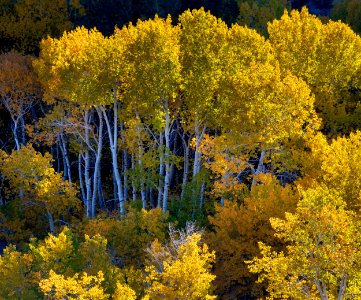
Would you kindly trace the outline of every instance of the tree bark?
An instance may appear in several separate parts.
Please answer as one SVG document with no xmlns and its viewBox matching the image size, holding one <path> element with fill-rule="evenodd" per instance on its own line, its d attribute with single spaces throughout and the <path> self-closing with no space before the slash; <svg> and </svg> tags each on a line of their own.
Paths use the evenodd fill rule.
<svg viewBox="0 0 361 300">
<path fill-rule="evenodd" d="M 118 116 L 117 118 L 118 110 L 116 96 L 114 96 L 113 115 L 114 113 L 113 126 L 113 131 L 111 125 L 105 110 L 103 107 L 101 107 L 104 117 L 106 123 L 109 140 L 112 159 L 113 172 L 113 176 L 115 177 L 117 195 L 114 197 L 117 198 L 119 203 L 119 207 L 120 215 L 123 216 L 125 212 L 124 211 L 124 206 L 123 189 L 117 156 L 117 150 L 118 128 Z"/>
<path fill-rule="evenodd" d="M 127 151 L 125 148 L 123 151 L 123 182 L 124 180 L 123 189 L 123 198 L 125 202 L 128 198 L 128 189 L 127 185 L 128 177 L 127 179 L 128 163 L 128 156 Z"/>
<path fill-rule="evenodd" d="M 138 135 L 138 164 L 140 168 L 140 191 L 141 195 L 142 207 L 145 209 L 147 205 L 146 200 L 145 184 L 144 179 L 143 168 L 143 164 L 142 160 L 143 156 L 143 148 L 141 138 L 141 131 L 139 123 L 138 123 L 137 127 Z M 140 118 L 139 121 L 140 123 Z"/>
<path fill-rule="evenodd" d="M 86 202 L 85 200 L 86 206 L 86 216 L 89 218 L 91 215 L 91 193 L 92 195 L 91 187 L 90 166 L 90 155 L 88 147 L 85 152 L 85 156 L 84 160 L 85 164 L 84 169 L 85 184 L 86 188 Z M 86 110 L 84 115 L 85 127 L 85 139 L 87 146 L 89 145 L 89 112 L 90 111 Z"/>
<path fill-rule="evenodd" d="M 252 182 L 251 188 L 255 186 L 256 182 L 256 176 L 264 172 L 264 160 L 266 152 L 266 150 L 262 149 L 261 154 L 260 156 L 258 165 L 253 177 Z"/>
<path fill-rule="evenodd" d="M 200 161 L 201 156 L 201 152 L 200 154 L 199 149 L 206 127 L 204 125 L 202 129 L 200 129 L 200 126 L 196 120 L 195 125 L 195 133 L 196 143 L 195 154 L 193 170 L 193 179 L 195 179 L 196 175 L 200 172 L 201 164 L 201 159 Z"/>
<path fill-rule="evenodd" d="M 83 177 L 82 168 L 81 163 L 82 165 L 82 154 L 78 154 L 78 172 L 80 188 L 81 192 L 82 200 L 85 206 L 86 196 L 84 189 Z"/>
<path fill-rule="evenodd" d="M 181 199 L 183 199 L 185 194 L 185 190 L 188 179 L 189 167 L 189 151 L 190 149 L 189 144 L 189 140 L 187 143 L 185 140 L 184 133 L 182 139 L 183 139 L 184 151 L 184 158 L 183 175 L 182 184 Z"/>
<path fill-rule="evenodd" d="M 98 189 L 98 185 L 99 181 L 98 178 L 100 170 L 101 154 L 102 150 L 103 138 L 103 119 L 101 110 L 99 108 L 95 108 L 98 114 L 99 120 L 98 136 L 97 147 L 96 158 L 94 167 L 93 182 L 93 193 L 91 201 L 91 217 L 94 218 L 95 216 L 96 201 L 97 197 Z"/>
<path fill-rule="evenodd" d="M 61 149 L 64 159 L 64 163 L 66 167 L 66 168 L 64 167 L 64 173 L 66 169 L 67 177 L 68 180 L 71 184 L 72 180 L 71 171 L 71 167 L 70 162 L 66 145 L 65 137 L 64 136 L 62 132 L 60 135 L 60 145 Z"/>
<path fill-rule="evenodd" d="M 163 189 L 163 185 L 164 179 L 162 178 L 164 171 L 164 158 L 163 139 L 163 134 L 161 131 L 159 139 L 159 154 L 160 158 L 159 173 L 160 179 L 159 177 L 158 186 L 158 190 L 157 207 L 161 207 L 162 205 Z"/>
<path fill-rule="evenodd" d="M 135 182 L 134 177 L 133 175 L 132 186 L 132 200 L 133 202 L 136 201 L 136 186 Z M 135 159 L 134 154 L 133 152 L 131 159 L 132 164 L 132 168 L 134 171 L 135 165 Z"/>
<path fill-rule="evenodd" d="M 48 211 L 46 212 L 49 224 L 49 229 L 51 234 L 54 234 L 55 232 L 55 227 L 53 218 L 52 214 Z"/>
<path fill-rule="evenodd" d="M 164 213 L 167 211 L 168 207 L 169 190 L 170 184 L 171 167 L 170 162 L 170 118 L 169 113 L 168 100 L 166 99 L 164 103 L 165 113 L 165 134 L 164 132 L 165 138 L 165 172 L 164 185 L 162 209 Z"/>
</svg>

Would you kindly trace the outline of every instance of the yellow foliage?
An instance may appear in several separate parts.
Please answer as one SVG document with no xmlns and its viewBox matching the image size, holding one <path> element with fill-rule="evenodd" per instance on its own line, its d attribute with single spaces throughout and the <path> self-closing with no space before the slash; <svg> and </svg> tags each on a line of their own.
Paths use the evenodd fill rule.
<svg viewBox="0 0 361 300">
<path fill-rule="evenodd" d="M 135 293 L 129 286 L 118 283 L 117 284 L 116 290 L 112 297 L 112 299 L 117 300 L 134 300 L 136 299 L 136 295 Z"/>
<path fill-rule="evenodd" d="M 356 33 L 360 34 L 361 32 L 361 17 L 360 19 L 361 11 L 361 2 L 357 0 L 344 0 L 337 2 L 333 3 L 333 7 L 331 11 L 331 18 L 334 20 L 340 20 L 345 23 L 349 25 Z"/>
<path fill-rule="evenodd" d="M 204 166 L 210 170 L 211 170 L 216 180 L 212 190 L 212 195 L 216 197 L 223 197 L 228 200 L 235 199 L 243 194 L 246 188 L 245 184 L 239 183 L 239 181 L 233 174 L 238 174 L 248 167 L 247 161 L 249 157 L 248 153 L 243 153 L 239 146 L 233 144 L 223 135 L 216 137 L 212 137 L 208 135 L 205 135 L 199 149 L 203 156 L 204 161 Z"/>
<path fill-rule="evenodd" d="M 215 266 L 216 284 L 217 292 L 225 299 L 232 299 L 241 297 L 244 291 L 251 291 L 254 296 L 258 296 L 262 295 L 262 291 L 261 287 L 255 284 L 256 277 L 250 273 L 247 269 L 244 261 L 253 257 L 258 256 L 260 252 L 257 244 L 258 240 L 281 249 L 284 246 L 272 236 L 275 232 L 268 220 L 272 217 L 283 217 L 285 212 L 295 210 L 299 196 L 297 192 L 289 185 L 282 187 L 279 183 L 277 179 L 269 174 L 261 174 L 257 178 L 261 183 L 254 186 L 248 196 L 246 196 L 240 205 L 236 202 L 226 201 L 224 206 L 216 205 L 216 213 L 214 217 L 208 217 L 215 231 L 208 233 L 206 239 L 212 250 L 216 250 L 217 258 Z"/>
<path fill-rule="evenodd" d="M 59 274 L 68 275 L 72 275 L 73 271 L 72 264 L 74 260 L 75 250 L 72 239 L 70 230 L 65 226 L 62 231 L 57 235 L 49 234 L 47 238 L 45 238 L 43 242 L 39 242 L 39 245 L 35 240 L 29 244 L 32 256 L 33 254 L 35 265 L 36 263 L 37 267 L 41 272 L 43 277 L 47 276 L 50 270 L 52 270 Z"/>
<path fill-rule="evenodd" d="M 240 69 L 233 74 L 227 74 L 228 76 L 220 91 L 221 105 L 222 109 L 217 117 L 220 124 L 228 134 L 230 139 L 236 140 L 238 144 L 260 144 L 265 148 L 274 146 L 280 143 L 280 141 L 303 135 L 307 129 L 318 129 L 318 121 L 313 109 L 314 99 L 309 88 L 306 83 L 289 73 L 283 74 L 278 66 L 274 66 L 270 64 L 251 63 L 248 69 Z"/>
<path fill-rule="evenodd" d="M 182 299 L 186 300 L 207 299 L 216 299 L 208 293 L 215 276 L 209 273 L 211 265 L 215 258 L 214 252 L 209 252 L 207 245 L 203 244 L 203 246 L 199 245 L 201 237 L 198 233 L 187 237 L 184 243 L 180 244 L 177 249 L 176 257 L 172 257 L 171 253 L 167 253 L 167 248 L 161 245 L 157 241 L 152 244 L 150 251 L 154 251 L 153 256 L 157 256 L 157 252 L 165 252 L 164 258 L 162 270 L 160 273 L 155 269 L 160 266 L 150 265 L 146 268 L 148 274 L 147 280 L 151 286 L 146 291 L 146 295 L 145 299 Z"/>
<path fill-rule="evenodd" d="M 126 50 L 124 54 L 128 72 L 124 77 L 122 87 L 124 91 L 123 97 L 128 105 L 129 110 L 148 119 L 151 124 L 160 116 L 164 118 L 165 110 L 164 105 L 164 101 L 169 101 L 169 106 L 172 105 L 177 95 L 176 94 L 180 79 L 179 46 L 179 26 L 172 26 L 172 18 L 163 19 L 156 16 L 154 19 L 145 21 L 138 21 L 136 26 L 130 25 L 115 33 L 115 36 L 121 33 L 120 37 L 126 35 L 127 39 Z M 154 123 L 157 130 L 161 130 L 165 125 Z"/>
<path fill-rule="evenodd" d="M 31 271 L 33 260 L 32 256 L 27 254 L 23 254 L 17 251 L 14 246 L 10 246 L 4 249 L 4 253 L 0 257 L 0 299 L 35 299 L 35 289 L 31 289 L 35 286 L 35 278 Z"/>
<path fill-rule="evenodd" d="M 56 172 L 51 166 L 51 155 L 48 153 L 42 154 L 34 150 L 31 144 L 23 147 L 18 151 L 13 151 L 11 155 L 2 154 L 2 160 L 0 163 L 0 169 L 5 178 L 9 180 L 11 186 L 14 192 L 19 193 L 23 205 L 33 205 L 40 206 L 47 215 L 49 220 L 50 230 L 54 230 L 53 217 L 63 213 L 70 207 L 76 207 L 81 203 L 77 197 L 77 190 L 76 186 L 71 184 L 67 181 L 63 181 L 61 174 Z"/>
<path fill-rule="evenodd" d="M 187 124 L 193 131 L 194 123 L 201 124 L 212 121 L 212 117 L 213 105 L 215 100 L 214 96 L 218 88 L 222 71 L 223 55 L 223 49 L 225 48 L 228 29 L 226 24 L 222 20 L 215 17 L 209 12 L 205 12 L 203 8 L 196 10 L 188 10 L 182 13 L 179 18 L 181 28 L 180 35 L 180 59 L 182 67 L 182 87 L 184 91 L 186 109 L 184 115 Z"/>
<path fill-rule="evenodd" d="M 348 132 L 354 128 L 360 128 L 360 108 L 358 95 L 354 91 L 360 88 L 361 50 L 361 37 L 357 35 L 345 24 L 331 21 L 324 25 L 316 16 L 308 13 L 307 9 L 303 8 L 301 12 L 294 10 L 289 14 L 286 12 L 281 19 L 269 24 L 270 41 L 274 49 L 275 56 L 279 61 L 282 69 L 291 71 L 295 75 L 306 81 L 315 95 L 315 106 L 324 120 L 324 129 L 333 134 L 341 130 Z"/>
<path fill-rule="evenodd" d="M 40 95 L 40 86 L 35 72 L 33 69 L 32 64 L 33 58 L 30 56 L 25 56 L 15 51 L 11 51 L 0 55 L 0 96 L 5 107 L 9 112 L 12 118 L 16 118 L 24 115 L 31 105 Z"/>
<path fill-rule="evenodd" d="M 90 237 L 85 233 L 85 240 L 81 244 L 78 249 L 77 254 L 77 260 L 81 270 L 91 276 L 95 276 L 101 271 L 104 275 L 104 280 L 102 286 L 107 293 L 113 293 L 117 286 L 117 282 L 123 280 L 123 275 L 120 269 L 116 266 L 112 264 L 112 256 L 108 253 L 107 244 L 107 240 L 102 236 L 98 234 Z"/>
<path fill-rule="evenodd" d="M 351 133 L 349 137 L 340 137 L 334 140 L 329 144 L 326 139 L 322 134 L 317 134 L 313 139 L 308 140 L 307 145 L 310 149 L 312 153 L 306 153 L 301 157 L 303 165 L 303 170 L 304 174 L 303 178 L 298 180 L 298 184 L 304 188 L 312 187 L 316 184 L 321 184 L 325 185 L 330 189 L 336 190 L 348 205 L 349 209 L 359 210 L 361 203 L 361 170 L 359 162 L 361 158 L 361 154 L 360 150 L 361 144 L 361 131 L 356 131 L 355 133 Z"/>
<path fill-rule="evenodd" d="M 60 39 L 49 38 L 45 39 L 41 42 L 41 48 L 40 57 L 33 64 L 36 71 L 44 88 L 44 99 L 52 103 L 55 98 L 65 99 L 86 108 L 103 104 L 110 104 L 112 97 L 111 90 L 114 86 L 116 80 L 113 76 L 117 74 L 108 73 L 107 66 L 111 64 L 110 57 L 110 51 L 111 49 L 109 39 L 104 37 L 97 29 L 89 30 L 83 27 L 79 27 L 74 30 L 69 32 L 65 32 Z"/>
<path fill-rule="evenodd" d="M 286 219 L 271 218 L 271 224 L 276 232 L 276 236 L 288 244 L 286 252 L 273 252 L 270 247 L 260 242 L 261 258 L 256 257 L 251 261 L 250 270 L 254 273 L 259 273 L 259 282 L 264 282 L 268 284 L 267 290 L 271 298 L 282 298 L 303 299 L 307 298 L 318 299 L 340 299 L 357 297 L 361 291 L 360 279 L 361 255 L 359 223 L 356 219 L 354 213 L 345 209 L 345 203 L 334 190 L 329 190 L 323 186 L 305 191 L 295 213 L 286 213 Z"/>
<path fill-rule="evenodd" d="M 95 299 L 100 300 L 104 300 L 109 299 L 109 295 L 105 294 L 101 284 L 104 280 L 102 272 L 100 272 L 95 276 L 89 276 L 85 273 L 81 274 L 83 275 L 76 274 L 72 277 L 65 277 L 61 275 L 56 274 L 53 270 L 50 270 L 49 277 L 48 279 L 44 279 L 40 281 L 39 286 L 41 290 L 45 295 L 46 299 L 72 299 L 91 300 Z"/>
</svg>

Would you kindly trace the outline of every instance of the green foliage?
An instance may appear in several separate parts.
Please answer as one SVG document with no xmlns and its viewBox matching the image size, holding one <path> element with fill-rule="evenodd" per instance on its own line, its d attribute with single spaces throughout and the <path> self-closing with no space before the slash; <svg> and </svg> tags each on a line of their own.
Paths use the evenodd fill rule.
<svg viewBox="0 0 361 300">
<path fill-rule="evenodd" d="M 264 36 L 268 36 L 267 24 L 275 19 L 280 19 L 283 14 L 285 10 L 290 10 L 291 6 L 291 2 L 288 0 L 237 0 L 240 11 L 238 16 L 237 23 L 240 25 L 255 29 Z"/>
<path fill-rule="evenodd" d="M 206 226 L 209 224 L 208 220 L 207 215 L 212 213 L 213 209 L 213 203 L 209 201 L 207 196 L 206 200 L 203 206 L 200 206 L 199 199 L 201 193 L 195 193 L 195 191 L 200 191 L 200 182 L 193 181 L 186 184 L 184 193 L 183 198 L 178 196 L 172 197 L 169 207 L 169 222 L 177 224 L 177 228 L 178 227 L 183 229 L 188 221 L 194 221 L 200 226 Z"/>
<path fill-rule="evenodd" d="M 0 1 L 0 34 L 3 39 L 7 40 L 7 48 L 1 50 L 10 51 L 13 46 L 19 51 L 30 53 L 38 51 L 40 39 L 45 38 L 49 35 L 53 37 L 59 37 L 65 30 L 69 30 L 72 26 L 69 17 L 72 13 L 81 13 L 82 9 L 78 1 L 74 0 L 69 1 L 63 0 L 46 0 L 42 1 L 30 0 L 19 0 L 17 1 L 5 0 Z"/>
<path fill-rule="evenodd" d="M 5 249 L 3 254 L 0 258 L 0 275 L 1 279 L 0 284 L 0 297 L 3 299 L 36 299 L 37 293 L 36 288 L 36 274 L 32 273 L 32 268 L 33 260 L 32 256 L 28 254 L 24 254 L 16 250 L 15 246 L 10 246 Z"/>
<path fill-rule="evenodd" d="M 349 25 L 356 33 L 360 34 L 361 32 L 361 2 L 358 0 L 343 0 L 341 1 L 334 1 L 332 10 L 331 11 L 331 18 L 336 21 L 339 20 Z"/>
<path fill-rule="evenodd" d="M 147 211 L 143 209 L 139 210 L 131 208 L 128 212 L 125 217 L 120 220 L 113 218 L 105 218 L 103 215 L 93 220 L 88 221 L 83 230 L 85 233 L 91 236 L 98 234 L 100 234 L 108 240 L 108 244 L 114 257 L 118 260 L 119 265 L 128 267 L 133 266 L 139 267 L 144 265 L 145 255 L 144 248 L 150 243 L 156 239 L 160 241 L 165 241 L 166 233 L 168 214 L 163 214 L 160 208 L 154 209 Z"/>
</svg>

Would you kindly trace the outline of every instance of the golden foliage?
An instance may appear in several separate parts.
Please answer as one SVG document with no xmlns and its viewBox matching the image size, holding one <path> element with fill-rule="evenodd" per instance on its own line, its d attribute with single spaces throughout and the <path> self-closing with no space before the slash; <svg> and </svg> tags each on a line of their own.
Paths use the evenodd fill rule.
<svg viewBox="0 0 361 300">
<path fill-rule="evenodd" d="M 259 273 L 259 282 L 268 282 L 267 290 L 271 298 L 277 297 L 297 299 L 313 298 L 324 299 L 339 299 L 345 297 L 355 298 L 361 293 L 360 280 L 360 261 L 361 255 L 359 223 L 356 219 L 354 213 L 345 209 L 345 203 L 335 190 L 330 190 L 323 186 L 305 191 L 295 213 L 286 213 L 286 219 L 271 218 L 272 227 L 276 232 L 275 236 L 287 243 L 287 250 L 282 252 L 271 251 L 271 247 L 260 242 L 261 258 L 256 257 L 251 261 L 250 270 L 254 273 Z"/>
<path fill-rule="evenodd" d="M 360 88 L 361 50 L 361 37 L 357 35 L 345 24 L 331 21 L 324 25 L 316 16 L 308 13 L 307 9 L 303 8 L 301 12 L 294 10 L 289 14 L 285 13 L 280 21 L 276 20 L 269 25 L 270 41 L 274 49 L 275 56 L 279 60 L 281 68 L 290 71 L 301 79 L 305 80 L 315 95 L 315 108 L 319 111 L 324 123 L 324 129 L 333 134 L 340 131 L 347 132 L 360 126 L 360 109 L 358 93 L 353 92 Z"/>
<path fill-rule="evenodd" d="M 209 273 L 211 265 L 215 258 L 214 252 L 209 252 L 207 245 L 200 246 L 201 235 L 196 233 L 189 236 L 175 249 L 177 253 L 172 253 L 157 241 L 153 242 L 150 248 L 150 256 L 163 258 L 161 270 L 159 273 L 159 264 L 151 265 L 147 266 L 146 270 L 148 274 L 147 280 L 150 286 L 146 291 L 145 299 L 188 299 L 192 300 L 201 299 L 216 299 L 208 293 L 215 276 Z"/>
<path fill-rule="evenodd" d="M 40 289 L 44 294 L 46 299 L 75 299 L 90 300 L 95 299 L 104 300 L 109 299 L 109 295 L 105 294 L 101 284 L 104 280 L 102 272 L 100 272 L 95 276 L 88 276 L 87 273 L 83 273 L 82 275 L 76 274 L 72 277 L 65 277 L 61 275 L 56 274 L 52 269 L 49 274 L 49 278 L 41 280 L 39 284 Z"/>
<path fill-rule="evenodd" d="M 34 299 L 35 295 L 35 289 L 32 289 L 35 283 L 34 276 L 32 276 L 31 271 L 33 260 L 32 256 L 27 254 L 23 254 L 16 250 L 14 246 L 9 246 L 4 249 L 4 253 L 0 257 L 0 299 Z"/>
<path fill-rule="evenodd" d="M 22 147 L 19 151 L 13 151 L 11 155 L 1 154 L 2 160 L 0 163 L 0 168 L 3 175 L 8 180 L 13 191 L 19 194 L 23 205 L 28 206 L 40 206 L 49 217 L 49 223 L 51 218 L 65 212 L 70 207 L 76 207 L 81 203 L 77 197 L 77 190 L 76 186 L 71 184 L 67 181 L 63 181 L 60 173 L 55 172 L 51 165 L 52 156 L 48 153 L 42 154 L 34 150 L 31 144 Z"/>
<path fill-rule="evenodd" d="M 240 205 L 234 201 L 226 201 L 224 206 L 216 205 L 216 213 L 214 217 L 208 217 L 214 229 L 214 232 L 210 232 L 206 238 L 212 250 L 216 250 L 217 258 L 215 266 L 216 284 L 217 292 L 222 295 L 225 299 L 232 299 L 241 297 L 242 293 L 247 290 L 252 292 L 254 296 L 259 296 L 263 289 L 255 284 L 256 277 L 248 272 L 245 261 L 260 254 L 257 242 L 261 241 L 276 247 L 282 250 L 283 245 L 273 237 L 274 231 L 269 221 L 270 217 L 283 217 L 285 212 L 295 210 L 299 197 L 297 192 L 289 185 L 282 187 L 279 183 L 277 179 L 269 174 L 260 174 L 257 179 L 262 183 L 255 185 L 249 194 L 244 199 Z"/>
</svg>

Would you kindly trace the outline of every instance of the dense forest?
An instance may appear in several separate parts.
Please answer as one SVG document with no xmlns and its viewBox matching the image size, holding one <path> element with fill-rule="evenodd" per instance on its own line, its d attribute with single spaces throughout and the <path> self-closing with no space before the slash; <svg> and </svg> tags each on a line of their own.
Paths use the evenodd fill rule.
<svg viewBox="0 0 361 300">
<path fill-rule="evenodd" d="M 0 299 L 192 299 L 361 299 L 361 0 L 323 1 L 249 0 L 190 1 L 0 0 L 0 268 Z"/>
</svg>

